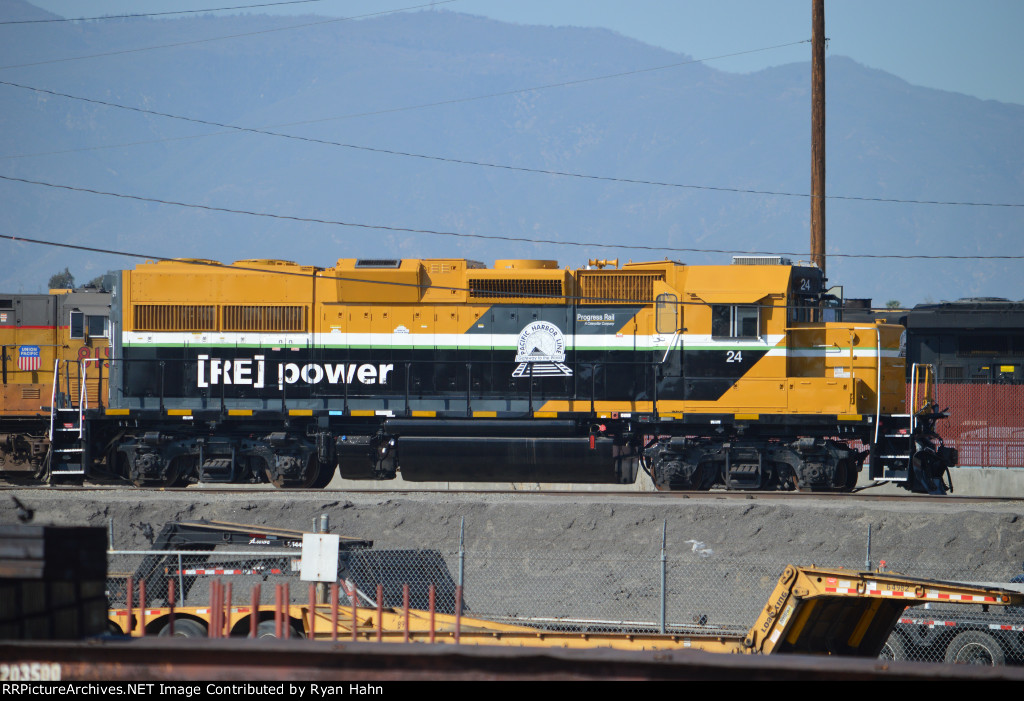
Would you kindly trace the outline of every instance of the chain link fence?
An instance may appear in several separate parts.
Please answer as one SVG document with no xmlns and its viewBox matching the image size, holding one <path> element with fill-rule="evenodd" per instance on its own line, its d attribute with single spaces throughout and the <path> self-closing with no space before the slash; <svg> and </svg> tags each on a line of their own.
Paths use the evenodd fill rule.
<svg viewBox="0 0 1024 701">
<path fill-rule="evenodd" d="M 576 549 L 522 552 L 505 549 L 501 542 L 491 547 L 409 550 L 352 549 L 341 552 L 338 578 L 356 586 L 361 606 L 375 606 L 377 586 L 382 585 L 384 607 L 402 608 L 403 585 L 409 585 L 411 608 L 426 609 L 430 584 L 436 589 L 436 611 L 455 614 L 457 585 L 463 586 L 462 615 L 571 632 L 659 632 L 713 635 L 745 633 L 755 621 L 786 564 L 811 564 L 798 552 L 765 552 L 758 558 L 734 556 L 721 546 L 713 548 L 696 541 L 673 542 L 656 536 L 647 547 L 621 553 L 593 552 L 586 543 L 575 543 Z M 146 582 L 146 606 L 166 605 L 169 581 L 173 579 L 177 606 L 208 606 L 214 579 L 231 584 L 236 605 L 249 603 L 254 585 L 261 584 L 261 603 L 272 604 L 276 584 L 288 584 L 292 604 L 308 603 L 308 583 L 299 581 L 299 551 L 233 547 L 222 551 L 109 551 L 108 559 L 110 606 L 116 608 L 126 605 L 126 578 Z M 891 636 L 882 656 L 902 660 L 988 664 L 1024 664 L 1024 608 L 932 604 L 907 609 Z M 887 562 L 886 568 L 906 575 L 944 581 L 1001 584 L 1020 574 L 995 566 L 927 565 Z M 862 571 L 867 561 L 816 563 Z"/>
</svg>

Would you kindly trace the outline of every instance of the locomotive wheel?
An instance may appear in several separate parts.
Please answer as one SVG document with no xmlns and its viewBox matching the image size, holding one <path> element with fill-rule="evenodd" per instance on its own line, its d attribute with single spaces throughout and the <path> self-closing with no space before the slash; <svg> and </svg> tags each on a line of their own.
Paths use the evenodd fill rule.
<svg viewBox="0 0 1024 701">
<path fill-rule="evenodd" d="M 840 492 L 847 491 L 847 485 L 849 481 L 849 468 L 846 460 L 838 460 L 834 475 L 834 482 L 833 489 Z"/>
<path fill-rule="evenodd" d="M 49 475 L 50 453 L 48 452 L 47 456 L 36 465 L 32 473 L 32 481 L 39 483 L 45 483 L 49 481 Z"/>
<path fill-rule="evenodd" d="M 691 471 L 685 469 L 677 463 L 670 463 L 657 473 L 658 475 L 657 485 L 659 489 L 672 491 L 679 490 L 696 490 L 702 481 L 702 473 L 698 466 Z"/>
<path fill-rule="evenodd" d="M 189 474 L 192 469 L 192 463 L 190 458 L 186 456 L 180 456 L 172 459 L 167 478 L 162 486 L 169 487 L 182 487 L 187 485 L 189 481 Z"/>
<path fill-rule="evenodd" d="M 327 466 L 320 463 L 314 454 L 309 459 L 306 469 L 306 475 L 303 480 L 287 481 L 276 475 L 268 468 L 265 471 L 268 482 L 277 488 L 321 489 L 327 486 L 334 477 L 334 466 Z"/>
<path fill-rule="evenodd" d="M 151 487 L 170 488 L 184 486 L 185 480 L 181 474 L 181 459 L 174 459 L 168 467 L 166 477 L 162 480 L 133 479 L 132 482 L 136 487 Z"/>
<path fill-rule="evenodd" d="M 310 460 L 316 464 L 316 477 L 309 486 L 312 488 L 324 489 L 330 483 L 334 476 L 335 472 L 335 466 L 322 464 L 314 457 Z"/>
<path fill-rule="evenodd" d="M 321 483 L 322 477 L 322 473 L 329 473 L 320 463 L 316 457 L 312 455 L 307 462 L 304 479 L 292 484 L 285 485 L 302 488 L 321 488 L 325 485 Z M 328 482 L 331 480 L 328 476 Z"/>
<path fill-rule="evenodd" d="M 265 470 L 265 474 L 268 482 L 276 488 L 280 489 L 286 486 L 285 480 L 281 476 L 277 475 L 268 467 Z"/>
<path fill-rule="evenodd" d="M 858 470 L 853 469 L 852 465 L 847 468 L 846 482 L 841 491 L 848 492 L 853 492 L 856 488 L 860 474 Z"/>
</svg>

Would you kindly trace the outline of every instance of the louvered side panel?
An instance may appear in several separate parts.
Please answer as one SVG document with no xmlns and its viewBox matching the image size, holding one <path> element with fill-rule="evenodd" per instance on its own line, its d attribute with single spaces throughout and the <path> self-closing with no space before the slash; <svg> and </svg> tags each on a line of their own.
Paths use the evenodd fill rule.
<svg viewBox="0 0 1024 701">
<path fill-rule="evenodd" d="M 223 331 L 279 332 L 300 332 L 305 331 L 307 318 L 306 307 L 299 305 L 287 306 L 226 305 L 223 309 Z"/>
<path fill-rule="evenodd" d="M 133 309 L 134 330 L 139 331 L 217 331 L 216 318 L 216 307 L 212 305 L 135 305 Z"/>
<path fill-rule="evenodd" d="M 613 273 L 581 271 L 579 275 L 582 303 L 622 304 L 649 303 L 653 301 L 654 282 L 664 280 L 664 273 Z"/>
</svg>

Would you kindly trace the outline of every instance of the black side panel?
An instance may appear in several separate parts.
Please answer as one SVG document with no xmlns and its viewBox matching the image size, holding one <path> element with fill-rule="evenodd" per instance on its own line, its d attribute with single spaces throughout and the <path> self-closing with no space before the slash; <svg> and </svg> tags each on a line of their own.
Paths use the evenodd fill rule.
<svg viewBox="0 0 1024 701">
<path fill-rule="evenodd" d="M 651 400 L 655 373 L 659 377 L 658 399 L 679 399 L 683 387 L 678 377 L 665 376 L 660 353 L 623 351 L 567 353 L 564 365 L 572 370 L 572 375 L 536 373 L 532 378 L 512 352 L 495 353 L 489 350 L 329 349 L 286 349 L 151 347 L 126 349 L 116 369 L 123 373 L 123 396 L 129 398 L 164 397 L 167 401 L 177 398 L 217 403 L 221 399 L 325 399 L 338 404 L 345 398 L 401 398 L 408 394 L 411 399 L 464 397 L 526 400 L 531 394 L 536 405 L 557 399 Z"/>
<path fill-rule="evenodd" d="M 424 481 L 509 482 L 633 483 L 636 473 L 636 458 L 628 454 L 629 446 L 617 446 L 610 439 L 598 439 L 591 449 L 589 438 L 507 438 L 485 437 L 468 438 L 448 437 L 402 437 L 397 441 L 401 475 L 407 481 Z"/>
<path fill-rule="evenodd" d="M 767 353 L 767 349 L 761 350 L 705 350 L 684 350 L 684 370 L 685 382 L 684 399 L 696 401 L 717 401 Z"/>
</svg>

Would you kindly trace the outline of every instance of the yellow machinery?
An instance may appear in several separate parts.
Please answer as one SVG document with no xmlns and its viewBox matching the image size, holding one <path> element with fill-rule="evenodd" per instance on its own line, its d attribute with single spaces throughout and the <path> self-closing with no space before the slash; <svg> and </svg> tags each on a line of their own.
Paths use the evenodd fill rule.
<svg viewBox="0 0 1024 701">
<path fill-rule="evenodd" d="M 407 615 L 396 609 L 355 608 L 340 606 L 336 613 L 337 629 L 335 634 L 330 606 L 292 605 L 285 607 L 281 625 L 288 625 L 293 637 L 388 642 L 426 642 L 508 646 L 658 650 L 696 649 L 731 654 L 822 654 L 863 657 L 877 657 L 905 608 L 929 603 L 1016 606 L 1024 605 L 1024 594 L 999 588 L 920 579 L 897 574 L 787 565 L 754 624 L 745 634 L 699 626 L 664 634 L 654 632 L 606 633 L 576 633 L 462 617 L 413 609 Z M 121 609 L 110 611 L 111 627 L 126 635 L 132 622 L 132 636 L 169 634 L 169 609 L 148 607 L 144 612 Z M 176 636 L 206 636 L 212 616 L 209 607 L 183 607 L 175 610 Z M 224 631 L 233 636 L 249 635 L 252 608 L 232 605 L 230 614 L 221 618 Z M 260 606 L 258 637 L 276 635 L 274 607 Z"/>
</svg>

